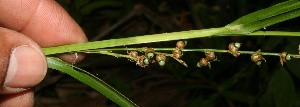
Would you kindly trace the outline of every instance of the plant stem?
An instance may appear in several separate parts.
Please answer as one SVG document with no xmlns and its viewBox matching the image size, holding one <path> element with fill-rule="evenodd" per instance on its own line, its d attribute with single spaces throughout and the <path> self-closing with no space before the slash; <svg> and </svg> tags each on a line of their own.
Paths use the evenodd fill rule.
<svg viewBox="0 0 300 107">
<path fill-rule="evenodd" d="M 67 45 L 59 46 L 55 47 L 43 48 L 44 54 L 46 55 L 50 55 L 62 53 L 72 52 L 76 52 L 84 50 L 98 49 L 102 48 L 106 48 L 119 46 L 123 46 L 137 44 L 148 43 L 166 41 L 176 40 L 187 39 L 205 37 L 209 37 L 213 35 L 221 34 L 224 32 L 228 31 L 228 29 L 224 27 L 221 28 L 215 28 L 199 30 L 184 31 L 178 32 L 166 33 L 149 35 L 134 37 L 124 38 L 118 39 L 114 39 L 99 41 L 83 43 Z"/>
<path fill-rule="evenodd" d="M 118 57 L 126 57 L 127 59 L 128 55 L 116 54 L 108 51 L 142 51 L 142 48 L 109 48 L 107 49 L 100 49 L 94 50 L 82 51 L 80 52 L 87 53 L 97 53 L 110 55 Z M 229 50 L 212 49 L 182 49 L 182 51 L 187 52 L 208 52 L 225 53 L 230 53 Z M 237 51 L 241 54 L 248 54 L 252 55 L 253 54 L 257 54 L 271 56 L 280 56 L 281 54 L 282 53 L 265 52 L 249 51 Z M 172 51 L 175 49 L 173 48 L 152 48 L 156 51 Z M 296 58 L 300 57 L 300 54 L 288 54 L 292 57 Z M 129 58 L 131 59 L 130 56 Z M 103 53 L 104 52 L 106 53 Z M 111 54 L 108 54 L 109 53 Z"/>
<path fill-rule="evenodd" d="M 135 61 L 139 59 L 132 57 L 128 55 L 121 54 L 115 53 L 110 52 L 111 50 L 107 51 L 88 51 L 83 53 L 92 53 L 103 54 L 113 56 L 119 58 L 117 57 L 122 57 L 127 58 L 132 60 L 136 60 Z"/>
<path fill-rule="evenodd" d="M 62 53 L 73 52 L 78 52 L 86 50 L 91 50 L 105 48 L 120 46 L 124 46 L 136 44 L 148 43 L 165 41 L 178 40 L 186 39 L 199 38 L 205 37 L 230 36 L 300 36 L 300 32 L 294 32 L 274 31 L 259 31 L 251 33 L 245 35 L 241 34 L 241 35 L 225 33 L 223 33 L 229 30 L 227 29 L 223 27 L 224 28 L 217 28 L 198 30 L 185 31 L 177 32 L 167 33 L 148 35 L 136 37 L 133 37 L 117 39 L 113 39 L 100 41 L 83 43 L 67 45 L 60 46 L 54 47 L 43 48 L 45 55 L 50 55 Z"/>
</svg>

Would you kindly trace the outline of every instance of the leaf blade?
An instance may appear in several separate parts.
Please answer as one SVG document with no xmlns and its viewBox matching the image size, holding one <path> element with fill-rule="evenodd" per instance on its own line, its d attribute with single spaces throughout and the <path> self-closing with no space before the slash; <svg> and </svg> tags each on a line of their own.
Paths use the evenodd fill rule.
<svg viewBox="0 0 300 107">
<path fill-rule="evenodd" d="M 57 58 L 53 57 L 47 57 L 48 65 L 48 67 L 53 69 L 58 70 L 67 74 L 73 77 L 83 83 L 91 87 L 99 92 L 116 103 L 120 106 L 125 107 L 133 107 L 138 106 L 135 104 L 123 95 L 113 88 L 100 79 L 93 75 L 83 70 L 69 64 Z M 78 69 L 80 71 L 77 71 Z M 75 70 L 76 68 L 77 70 Z"/>
</svg>

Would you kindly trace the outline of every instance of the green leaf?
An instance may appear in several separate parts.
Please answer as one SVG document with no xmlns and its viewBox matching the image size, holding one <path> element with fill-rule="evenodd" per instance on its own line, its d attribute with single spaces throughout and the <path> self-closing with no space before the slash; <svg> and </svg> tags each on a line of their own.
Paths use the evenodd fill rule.
<svg viewBox="0 0 300 107">
<path fill-rule="evenodd" d="M 273 75 L 269 83 L 267 91 L 263 96 L 260 101 L 260 103 L 261 107 L 271 106 L 273 105 L 276 107 L 293 107 L 293 106 L 296 102 L 296 93 L 293 81 L 291 77 L 288 72 L 284 69 L 283 68 L 279 68 Z"/>
<path fill-rule="evenodd" d="M 230 24 L 228 25 L 231 26 L 242 24 L 247 24 L 255 22 L 262 20 L 264 20 L 278 15 L 290 11 L 300 8 L 299 6 L 298 6 L 300 2 L 297 0 L 290 0 L 292 1 L 288 1 L 280 3 L 265 9 L 262 9 L 258 11 L 252 13 L 244 16 L 238 19 Z"/>
<path fill-rule="evenodd" d="M 67 63 L 57 58 L 51 57 L 47 57 L 48 65 L 48 67 L 53 69 L 58 70 L 67 74 L 73 77 L 83 83 L 93 88 L 102 94 L 116 103 L 120 106 L 125 107 L 133 107 L 138 106 L 135 104 L 123 95 L 113 88 L 100 79 L 93 75 L 81 69 Z"/>
<path fill-rule="evenodd" d="M 293 0 L 289 1 L 283 2 L 268 8 L 260 10 L 250 14 L 244 16 L 238 19 L 225 27 L 236 31 L 236 33 L 246 34 L 265 27 L 281 22 L 287 20 L 297 17 L 300 15 L 300 4 L 299 0 Z"/>
</svg>

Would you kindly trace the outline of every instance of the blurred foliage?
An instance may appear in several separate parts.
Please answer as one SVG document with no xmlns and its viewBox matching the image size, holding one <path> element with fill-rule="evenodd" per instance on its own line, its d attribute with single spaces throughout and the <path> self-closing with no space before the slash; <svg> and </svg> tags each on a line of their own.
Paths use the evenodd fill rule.
<svg viewBox="0 0 300 107">
<path fill-rule="evenodd" d="M 155 106 L 162 107 L 179 107 L 183 106 L 198 107 L 293 107 L 300 106 L 299 93 L 299 86 L 295 85 L 299 82 L 300 76 L 300 72 L 299 68 L 300 60 L 294 59 L 281 66 L 278 57 L 265 57 L 266 62 L 259 66 L 252 62 L 249 55 L 242 55 L 236 58 L 229 54 L 217 54 L 218 61 L 212 63 L 212 68 L 197 68 L 196 65 L 200 58 L 205 56 L 204 53 L 186 52 L 182 59 L 189 65 L 188 69 L 170 58 L 166 65 L 162 68 L 156 65 L 152 65 L 146 68 L 142 68 L 125 59 L 102 55 L 88 55 L 86 59 L 78 66 L 97 75 L 128 97 L 141 107 L 151 107 Z M 216 27 L 224 26 L 242 16 L 257 10 L 271 6 L 285 0 L 125 0 L 57 0 L 70 14 L 84 30 L 90 40 L 100 40 L 159 33 Z M 289 53 L 299 53 L 298 49 L 300 38 L 292 37 L 219 37 L 217 38 L 208 38 L 187 40 L 188 44 L 186 48 L 208 48 L 227 49 L 229 42 L 238 42 L 242 43 L 241 50 L 255 51 L 259 49 L 268 52 L 279 52 L 286 51 Z M 296 18 L 264 29 L 269 30 L 300 31 L 300 19 Z M 175 47 L 176 40 L 168 42 L 147 44 L 130 46 L 131 47 Z M 114 106 L 111 102 L 107 101 L 93 106 Z M 53 89 L 57 88 L 68 83 L 55 82 Z M 56 96 L 60 96 L 46 93 L 39 96 L 42 97 L 47 95 Z M 96 97 L 95 102 L 105 99 Z M 41 89 L 40 92 L 48 92 L 49 90 Z M 61 79 L 57 81 L 65 81 Z"/>
</svg>

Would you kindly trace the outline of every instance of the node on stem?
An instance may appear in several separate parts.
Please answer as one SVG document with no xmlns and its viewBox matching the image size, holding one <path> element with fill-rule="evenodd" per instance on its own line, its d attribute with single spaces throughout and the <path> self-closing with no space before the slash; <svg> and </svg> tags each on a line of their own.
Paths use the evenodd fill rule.
<svg viewBox="0 0 300 107">
<path fill-rule="evenodd" d="M 176 44 L 176 48 L 179 49 L 184 49 L 184 48 L 187 44 L 187 42 L 185 41 L 178 41 Z"/>
</svg>

